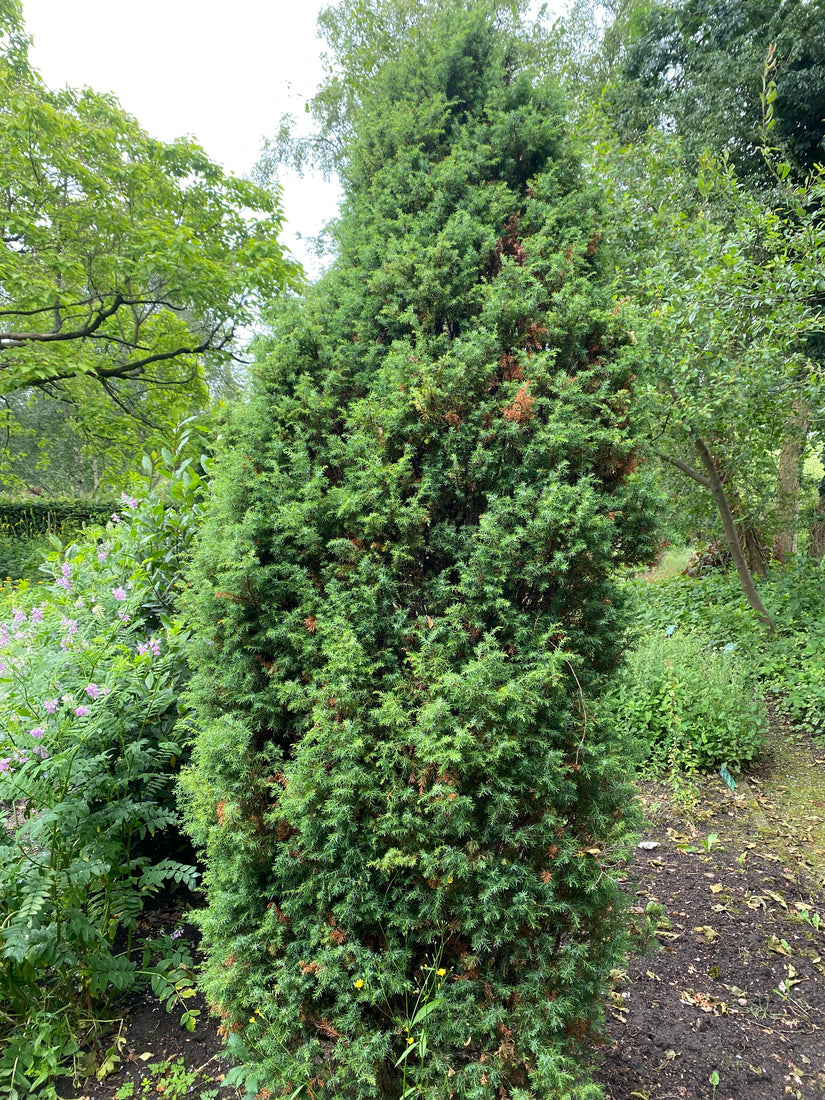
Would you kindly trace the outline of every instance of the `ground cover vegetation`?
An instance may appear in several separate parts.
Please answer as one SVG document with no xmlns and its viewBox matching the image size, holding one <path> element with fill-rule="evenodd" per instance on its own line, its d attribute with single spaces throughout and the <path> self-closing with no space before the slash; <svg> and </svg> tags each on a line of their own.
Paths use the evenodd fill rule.
<svg viewBox="0 0 825 1100">
<path fill-rule="evenodd" d="M 159 840 L 177 823 L 173 782 L 185 755 L 179 695 L 188 673 L 180 651 L 185 631 L 171 617 L 173 591 L 197 520 L 204 482 L 189 458 L 179 462 L 171 452 L 149 461 L 142 498 L 126 497 L 105 526 L 88 527 L 79 539 L 65 546 L 53 535 L 54 549 L 42 567 L 47 579 L 39 584 L 18 583 L 2 589 L 3 622 L 0 626 L 0 799 L 4 823 L 0 838 L 0 1091 L 10 1099 L 53 1095 L 56 1075 L 114 1063 L 117 1050 L 101 1046 L 106 1006 L 144 980 L 181 1012 L 184 1025 L 195 1026 L 185 1000 L 192 994 L 189 952 L 167 938 L 142 942 L 138 953 L 132 950 L 136 924 L 146 902 L 170 881 L 194 886 L 198 873 Z"/>
<path fill-rule="evenodd" d="M 202 984 L 257 1086 L 279 1095 L 321 1090 L 341 1097 L 594 1095 L 576 1058 L 600 1018 L 603 984 L 622 953 L 623 919 L 613 877 L 634 813 L 622 757 L 589 708 L 619 658 L 626 619 L 614 567 L 648 559 L 654 546 L 628 420 L 629 334 L 611 300 L 600 243 L 600 201 L 582 175 L 553 80 L 533 70 L 518 20 L 507 5 L 446 3 L 343 5 L 330 18 L 336 75 L 316 105 L 337 153 L 345 191 L 337 262 L 301 302 L 275 316 L 272 336 L 258 346 L 259 385 L 221 449 L 212 510 L 202 531 L 185 612 L 196 625 L 191 657 L 199 732 L 182 788 L 188 826 L 207 858 L 207 907 L 197 918 L 208 951 Z"/>
</svg>

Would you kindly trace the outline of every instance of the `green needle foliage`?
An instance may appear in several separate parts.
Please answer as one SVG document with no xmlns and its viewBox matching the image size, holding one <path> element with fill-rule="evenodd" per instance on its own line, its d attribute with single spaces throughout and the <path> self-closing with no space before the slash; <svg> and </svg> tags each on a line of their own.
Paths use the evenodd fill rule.
<svg viewBox="0 0 825 1100">
<path fill-rule="evenodd" d="M 628 425 L 631 337 L 613 310 L 603 274 L 599 205 L 567 140 L 555 85 L 531 72 L 509 7 L 444 0 L 433 4 L 343 4 L 362 34 L 406 12 L 403 36 L 373 34 L 373 51 L 338 34 L 348 100 L 326 88 L 346 186 L 337 263 L 306 297 L 278 314 L 273 335 L 260 346 L 258 392 L 227 436 L 191 582 L 189 612 L 198 627 L 192 658 L 201 731 L 182 788 L 191 834 L 207 854 L 209 906 L 201 920 L 208 952 L 204 986 L 259 1086 L 284 1096 L 395 1097 L 585 1097 L 597 1095 L 574 1056 L 598 1018 L 600 994 L 622 945 L 621 901 L 611 870 L 623 852 L 632 811 L 623 762 L 588 709 L 622 652 L 626 617 L 612 569 L 652 556 L 651 538 Z"/>
</svg>

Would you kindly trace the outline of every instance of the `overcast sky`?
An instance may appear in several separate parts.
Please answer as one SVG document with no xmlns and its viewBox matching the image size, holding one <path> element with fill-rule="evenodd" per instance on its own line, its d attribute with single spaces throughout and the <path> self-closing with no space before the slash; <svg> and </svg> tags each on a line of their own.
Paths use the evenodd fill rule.
<svg viewBox="0 0 825 1100">
<path fill-rule="evenodd" d="M 212 158 L 237 175 L 246 175 L 256 162 L 262 138 L 275 132 L 280 115 L 288 112 L 300 117 L 321 76 L 321 42 L 316 36 L 315 19 L 325 0 L 141 0 L 138 4 L 118 0 L 22 0 L 26 26 L 34 41 L 31 59 L 49 87 L 88 86 L 100 92 L 112 92 L 147 131 L 164 141 L 192 134 Z M 338 187 L 317 177 L 282 179 L 287 226 L 283 241 L 311 271 L 317 268 L 300 239 L 314 236 L 337 209 Z M 558 9 L 560 0 L 547 6 Z"/>
<path fill-rule="evenodd" d="M 35 43 L 30 57 L 49 87 L 86 85 L 100 92 L 114 92 L 124 107 L 153 135 L 165 141 L 192 134 L 211 157 L 239 176 L 247 174 L 257 159 L 262 137 L 274 133 L 282 113 L 302 114 L 305 100 L 313 93 L 322 75 L 315 21 L 321 0 L 141 0 L 136 4 L 105 0 L 23 0 L 24 22 Z M 287 230 L 284 241 L 305 264 L 308 255 L 295 236 L 312 237 L 336 211 L 337 187 L 318 178 L 283 181 Z"/>
</svg>

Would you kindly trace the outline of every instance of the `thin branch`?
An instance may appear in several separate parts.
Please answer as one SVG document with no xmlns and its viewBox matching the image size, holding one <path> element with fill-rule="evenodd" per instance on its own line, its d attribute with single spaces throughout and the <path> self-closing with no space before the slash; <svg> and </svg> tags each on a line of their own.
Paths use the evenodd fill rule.
<svg viewBox="0 0 825 1100">
<path fill-rule="evenodd" d="M 700 473 L 681 460 L 670 456 L 658 451 L 653 452 L 661 459 L 677 468 L 699 484 L 708 489 L 712 489 L 712 484 L 709 478 L 704 476 Z"/>
<path fill-rule="evenodd" d="M 116 293 L 110 306 L 101 308 L 90 322 L 82 328 L 67 332 L 54 331 L 43 333 L 31 333 L 0 332 L 0 350 L 7 348 L 18 347 L 31 342 L 48 342 L 74 340 L 81 339 L 91 335 L 110 317 L 114 315 L 124 302 L 120 295 Z M 50 312 L 54 306 L 49 306 Z"/>
</svg>

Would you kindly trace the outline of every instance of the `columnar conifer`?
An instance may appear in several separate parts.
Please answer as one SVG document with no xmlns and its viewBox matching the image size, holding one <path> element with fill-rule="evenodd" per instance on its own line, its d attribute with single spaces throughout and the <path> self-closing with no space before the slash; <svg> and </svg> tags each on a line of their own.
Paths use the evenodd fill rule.
<svg viewBox="0 0 825 1100">
<path fill-rule="evenodd" d="M 621 945 L 620 897 L 611 873 L 628 830 L 630 787 L 589 702 L 621 654 L 625 621 L 612 570 L 651 553 L 628 425 L 630 337 L 612 310 L 602 271 L 599 206 L 568 143 L 555 85 L 528 69 L 517 26 L 498 4 L 441 1 L 409 6 L 405 35 L 379 48 L 349 105 L 343 159 L 346 196 L 338 229 L 339 259 L 303 299 L 279 311 L 272 336 L 259 348 L 257 392 L 227 437 L 192 582 L 191 610 L 199 623 L 195 696 L 202 722 L 184 791 L 193 835 L 207 852 L 209 905 L 201 920 L 209 955 L 204 984 L 228 1031 L 242 1036 L 272 1094 L 351 1097 L 552 1097 L 593 1095 L 569 1059 L 599 1016 L 598 1002 Z M 399 1 L 345 6 L 398 16 Z"/>
</svg>

